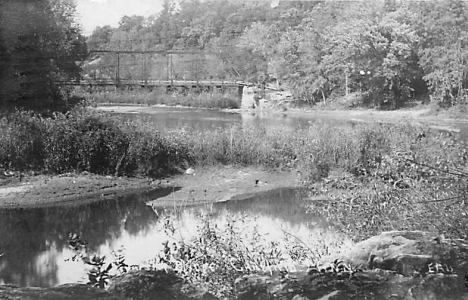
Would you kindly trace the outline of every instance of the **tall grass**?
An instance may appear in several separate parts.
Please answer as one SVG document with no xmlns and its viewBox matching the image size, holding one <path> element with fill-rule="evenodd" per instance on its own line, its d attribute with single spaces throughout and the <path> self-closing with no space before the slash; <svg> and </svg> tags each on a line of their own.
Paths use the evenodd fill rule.
<svg viewBox="0 0 468 300">
<path fill-rule="evenodd" d="M 216 91 L 210 92 L 203 92 L 189 91 L 184 93 L 180 92 L 167 92 L 162 89 L 155 89 L 151 91 L 142 89 L 132 90 L 95 90 L 91 92 L 87 92 L 82 89 L 77 89 L 75 92 L 76 95 L 85 99 L 91 104 L 97 105 L 108 104 L 127 104 L 150 105 L 159 105 L 195 107 L 205 108 L 234 109 L 240 107 L 240 101 L 235 93 L 226 92 L 224 93 Z"/>
<path fill-rule="evenodd" d="M 436 232 L 452 238 L 468 238 L 468 226 L 465 203 L 468 195 L 468 144 L 443 134 L 429 134 L 425 137 L 417 134 L 412 126 L 398 126 L 389 130 L 385 133 L 368 129 L 360 133 L 361 137 L 360 146 L 367 145 L 360 150 L 359 162 L 356 168 L 337 173 L 319 182 L 308 182 L 312 195 L 320 195 L 328 201 L 318 201 L 309 207 L 311 211 L 326 217 L 335 227 L 356 240 L 361 240 L 388 230 L 420 230 Z"/>
<path fill-rule="evenodd" d="M 53 173 L 76 172 L 86 171 L 98 174 L 123 175 L 133 176 L 140 174 L 148 176 L 159 177 L 176 172 L 183 161 L 187 156 L 187 149 L 170 143 L 158 130 L 138 123 L 121 123 L 109 115 L 95 112 L 89 109 L 79 108 L 65 114 L 56 113 L 50 118 L 41 117 L 32 113 L 19 111 L 3 117 L 0 121 L 0 167 L 4 169 L 18 170 L 22 171 L 31 170 Z"/>
<path fill-rule="evenodd" d="M 83 108 L 79 108 L 65 114 L 57 113 L 50 118 L 41 117 L 31 113 L 19 111 L 4 117 L 0 121 L 0 136 L 4 142 L 0 146 L 0 167 L 20 170 L 33 169 L 56 173 L 75 171 L 87 171 L 99 174 L 135 175 L 140 174 L 155 176 L 162 176 L 185 168 L 189 165 L 210 165 L 223 164 L 256 165 L 270 168 L 297 169 L 306 177 L 315 180 L 326 177 L 330 169 L 341 169 L 349 171 L 366 171 L 394 144 L 414 139 L 415 135 L 411 128 L 395 128 L 383 126 L 359 126 L 355 128 L 338 128 L 325 124 L 316 124 L 308 128 L 299 128 L 293 132 L 272 131 L 259 127 L 235 125 L 228 128 L 203 131 L 188 128 L 166 129 L 162 130 L 151 126 L 143 121 L 123 122 L 107 114 Z"/>
</svg>

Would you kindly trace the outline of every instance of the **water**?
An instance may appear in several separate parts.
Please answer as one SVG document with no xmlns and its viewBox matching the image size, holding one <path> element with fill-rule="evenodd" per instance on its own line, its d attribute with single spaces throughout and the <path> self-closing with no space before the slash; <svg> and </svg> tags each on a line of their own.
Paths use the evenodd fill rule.
<svg viewBox="0 0 468 300">
<path fill-rule="evenodd" d="M 250 112 L 235 113 L 201 109 L 176 107 L 142 107 L 130 106 L 124 107 L 101 107 L 102 110 L 118 112 L 126 120 L 133 120 L 142 119 L 156 127 L 165 128 L 188 127 L 203 130 L 218 128 L 225 128 L 235 124 L 240 124 L 244 126 L 263 126 L 270 129 L 293 130 L 299 126 L 306 127 L 315 122 L 327 122 L 337 126 L 353 126 L 361 121 L 359 120 L 336 118 L 332 116 L 325 116 L 315 115 L 312 117 L 289 115 L 285 113 L 272 113 Z"/>
<path fill-rule="evenodd" d="M 317 236 L 322 234 L 321 246 L 329 235 L 330 245 L 336 244 L 334 234 L 323 229 L 318 220 L 305 213 L 304 200 L 291 189 L 281 190 L 273 194 L 260 195 L 247 200 L 235 201 L 183 208 L 153 208 L 145 204 L 145 200 L 154 199 L 168 194 L 172 190 L 166 189 L 145 196 L 134 195 L 129 197 L 97 202 L 81 206 L 0 210 L 0 252 L 5 254 L 0 259 L 0 284 L 14 284 L 20 286 L 30 286 L 49 287 L 64 283 L 87 282 L 85 265 L 80 261 L 69 260 L 75 253 L 68 247 L 68 232 L 78 233 L 87 242 L 90 252 L 111 257 L 111 251 L 125 247 L 126 260 L 129 265 L 136 264 L 143 266 L 162 250 L 162 242 L 172 239 L 163 232 L 164 218 L 171 214 L 176 221 L 176 227 L 180 229 L 176 235 L 189 241 L 197 232 L 201 214 L 209 214 L 214 222 L 222 226 L 230 214 L 243 223 L 244 227 L 251 229 L 255 227 L 268 239 L 278 240 L 287 232 L 292 233 L 310 246 L 317 242 Z"/>
<path fill-rule="evenodd" d="M 292 131 L 299 127 L 307 127 L 315 123 L 324 123 L 339 127 L 353 127 L 359 124 L 370 122 L 389 122 L 370 115 L 366 117 L 361 116 L 356 118 L 344 115 L 335 115 L 330 112 L 323 113 L 317 111 L 302 115 L 276 112 L 277 113 L 267 113 L 260 111 L 234 113 L 192 108 L 172 107 L 157 107 L 121 106 L 119 107 L 101 107 L 100 109 L 108 111 L 118 111 L 124 120 L 132 120 L 141 119 L 152 124 L 156 127 L 165 128 L 188 127 L 203 130 L 207 130 L 215 128 L 225 128 L 235 124 L 241 124 L 244 126 L 263 126 L 268 129 L 273 130 L 281 130 Z M 468 122 L 453 122 L 449 125 L 427 124 L 428 127 L 435 132 L 449 132 L 461 140 L 468 141 Z"/>
</svg>

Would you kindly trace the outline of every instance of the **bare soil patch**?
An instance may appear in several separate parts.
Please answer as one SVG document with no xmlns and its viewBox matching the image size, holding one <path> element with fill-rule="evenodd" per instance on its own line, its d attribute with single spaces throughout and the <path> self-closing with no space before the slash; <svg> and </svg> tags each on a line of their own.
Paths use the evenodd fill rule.
<svg viewBox="0 0 468 300">
<path fill-rule="evenodd" d="M 83 173 L 81 174 L 67 173 L 67 174 L 51 176 L 46 175 L 26 176 L 18 174 L 5 178 L 0 178 L 0 208 L 33 207 L 51 205 L 73 205 L 80 204 L 91 201 L 95 201 L 123 195 L 148 191 L 157 188 L 153 181 L 147 179 L 114 177 L 108 176 L 101 176 Z"/>
<path fill-rule="evenodd" d="M 218 166 L 196 170 L 194 174 L 190 175 L 179 175 L 171 178 L 167 184 L 181 188 L 168 195 L 147 203 L 153 206 L 164 206 L 176 204 L 181 204 L 188 205 L 202 203 L 208 203 L 249 198 L 257 194 L 272 191 L 279 189 L 299 187 L 299 176 L 297 172 L 275 171 L 270 171 L 255 167 Z"/>
<path fill-rule="evenodd" d="M 7 177 L 0 178 L 0 208 L 37 207 L 56 205 L 75 205 L 133 194 L 141 194 L 146 193 L 143 200 L 150 200 L 152 205 L 158 206 L 195 204 L 245 198 L 259 193 L 286 187 L 295 187 L 298 176 L 295 172 L 281 172 L 269 171 L 254 167 L 243 167 L 222 166 L 199 169 L 192 175 L 182 174 L 160 180 L 155 180 L 147 178 L 131 178 L 104 176 L 85 173 L 79 174 L 69 173 L 61 175 L 50 176 L 46 175 L 24 176 L 17 174 Z M 173 193 L 162 198 L 152 199 L 150 192 L 163 188 L 173 188 Z"/>
</svg>

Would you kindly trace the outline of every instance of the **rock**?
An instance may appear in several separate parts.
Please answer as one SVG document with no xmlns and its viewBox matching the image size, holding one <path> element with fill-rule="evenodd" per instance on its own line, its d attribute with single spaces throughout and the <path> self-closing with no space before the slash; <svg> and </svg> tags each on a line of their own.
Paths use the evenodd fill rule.
<svg viewBox="0 0 468 300">
<path fill-rule="evenodd" d="M 297 295 L 293 297 L 292 300 L 310 300 L 309 298 L 301 296 L 302 295 Z"/>
<path fill-rule="evenodd" d="M 96 299 L 111 300 L 119 300 L 125 298 L 119 298 L 104 290 L 83 284 L 65 284 L 52 288 L 38 288 L 32 287 L 26 288 L 22 288 L 10 285 L 4 285 L 0 286 L 0 299 L 11 299 L 34 300 L 56 300 L 60 299 L 67 300 Z"/>
<path fill-rule="evenodd" d="M 268 93 L 266 98 L 267 100 L 275 103 L 276 104 L 286 103 L 291 102 L 293 101 L 293 97 L 291 92 L 289 91 L 279 91 L 272 93 Z"/>
<path fill-rule="evenodd" d="M 207 292 L 199 289 L 189 284 L 171 272 L 167 272 L 163 270 L 154 271 L 146 270 L 142 270 L 138 271 L 135 271 L 124 274 L 114 279 L 109 286 L 108 291 L 112 293 L 113 295 L 127 299 L 178 299 L 185 300 L 194 299 L 212 300 L 219 299 Z"/>
<path fill-rule="evenodd" d="M 32 287 L 22 288 L 9 285 L 0 285 L 0 299 L 11 300 L 15 299 L 28 300 L 73 300 L 92 299 L 113 300 L 136 299 L 159 299 L 164 300 L 174 299 L 189 300 L 193 299 L 206 300 L 212 300 L 219 299 L 212 295 L 189 284 L 174 274 L 163 271 L 155 271 L 142 270 L 131 272 L 118 276 L 111 281 L 108 290 L 104 290 L 83 284 L 66 284 L 51 288 L 42 288 Z"/>
<path fill-rule="evenodd" d="M 361 266 L 367 269 L 372 269 L 377 268 L 394 271 L 407 276 L 411 275 L 415 272 L 427 273 L 429 264 L 436 263 L 448 265 L 452 265 L 456 264 L 456 255 L 454 251 L 443 238 L 435 234 L 419 231 L 389 231 L 370 238 L 357 244 L 351 249 L 337 258 L 340 260 L 346 261 L 355 266 Z"/>
<path fill-rule="evenodd" d="M 185 172 L 186 175 L 195 175 L 195 170 L 192 168 L 188 168 Z"/>
<path fill-rule="evenodd" d="M 468 291 L 465 286 L 464 277 L 468 275 L 462 254 L 467 248 L 464 243 L 453 243 L 436 234 L 419 231 L 392 231 L 383 233 L 356 244 L 350 250 L 326 259 L 322 265 L 327 267 L 312 268 L 308 271 L 301 271 L 293 276 L 278 273 L 268 276 L 260 274 L 246 276 L 236 281 L 236 288 L 239 292 L 239 299 L 383 299 L 468 299 Z"/>
<path fill-rule="evenodd" d="M 349 277 L 344 277 L 336 273 L 312 273 L 295 279 L 279 276 L 249 275 L 236 282 L 236 289 L 239 294 L 238 299 L 318 299 L 322 300 L 349 299 L 373 299 L 377 300 L 404 299 L 412 300 L 419 299 L 468 299 L 466 291 L 457 286 L 457 275 L 429 275 L 425 277 L 407 277 L 392 271 L 376 269 L 377 270 L 364 270 Z"/>
</svg>

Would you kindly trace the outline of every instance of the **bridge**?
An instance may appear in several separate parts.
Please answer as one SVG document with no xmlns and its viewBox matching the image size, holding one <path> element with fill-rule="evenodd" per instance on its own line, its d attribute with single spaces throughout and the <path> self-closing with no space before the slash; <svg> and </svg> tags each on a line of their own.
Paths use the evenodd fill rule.
<svg viewBox="0 0 468 300">
<path fill-rule="evenodd" d="M 242 81 L 234 81 L 212 80 L 197 80 L 199 81 L 191 80 L 156 80 L 152 79 L 146 80 L 137 80 L 121 79 L 115 80 L 109 79 L 90 80 L 70 81 L 59 81 L 59 83 L 63 85 L 76 86 L 129 86 L 152 87 L 215 87 L 219 88 L 228 87 L 241 87 L 253 85 L 253 84 L 248 82 Z"/>
<path fill-rule="evenodd" d="M 151 89 L 158 88 L 164 89 L 166 92 L 178 90 L 184 91 L 192 89 L 193 90 L 209 90 L 216 89 L 222 91 L 228 88 L 231 89 L 236 88 L 239 99 L 243 98 L 242 97 L 244 87 L 252 85 L 251 83 L 240 81 L 201 80 L 197 81 L 189 80 L 129 80 L 121 79 L 119 80 L 91 80 L 69 81 L 62 81 L 58 83 L 65 86 L 76 86 L 93 88 L 98 87 L 112 87 L 124 89 L 145 88 Z"/>
<path fill-rule="evenodd" d="M 207 74 L 206 62 L 219 54 L 195 49 L 186 49 L 184 50 L 150 50 L 146 51 L 132 50 L 90 50 L 80 63 L 87 75 L 81 81 L 63 81 L 59 84 L 70 86 L 95 87 L 112 87 L 124 89 L 145 88 L 162 88 L 168 91 L 194 89 L 203 90 L 214 89 L 223 90 L 236 88 L 238 95 L 242 96 L 243 88 L 253 84 L 242 80 L 223 80 L 205 79 L 217 76 L 213 74 Z M 122 69 L 125 74 L 121 75 Z M 106 62 L 101 61 L 105 58 Z"/>
</svg>

